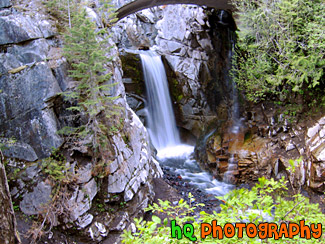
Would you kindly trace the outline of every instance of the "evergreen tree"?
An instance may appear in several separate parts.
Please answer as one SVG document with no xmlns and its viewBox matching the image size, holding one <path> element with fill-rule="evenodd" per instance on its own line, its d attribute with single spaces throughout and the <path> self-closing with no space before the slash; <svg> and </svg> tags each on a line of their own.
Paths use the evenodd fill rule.
<svg viewBox="0 0 325 244">
<path fill-rule="evenodd" d="M 106 117 L 110 117 L 119 108 L 112 103 L 117 98 L 111 96 L 112 92 L 112 87 L 116 84 L 110 84 L 111 74 L 105 69 L 105 65 L 112 61 L 112 58 L 106 55 L 112 47 L 107 47 L 107 42 L 108 32 L 104 29 L 98 29 L 95 23 L 87 17 L 86 11 L 81 5 L 77 5 L 72 15 L 72 26 L 65 35 L 65 39 L 64 52 L 71 65 L 70 75 L 77 83 L 76 87 L 71 91 L 66 92 L 65 95 L 68 98 L 76 99 L 78 105 L 68 108 L 71 110 L 76 110 L 88 116 L 88 123 L 78 129 L 78 136 L 93 135 L 92 141 L 95 148 L 99 146 L 103 133 L 104 126 L 98 121 L 97 116 L 100 112 L 105 111 Z"/>
<path fill-rule="evenodd" d="M 324 89 L 325 45 L 325 36 L 324 31 L 325 21 L 324 17 L 325 7 L 323 0 L 305 1 L 307 0 L 275 0 L 267 1 L 233 0 L 234 4 L 239 12 L 239 25 L 237 52 L 236 61 L 237 65 L 234 74 L 236 82 L 242 89 L 246 91 L 247 98 L 254 101 L 258 101 L 272 95 L 282 100 L 296 93 L 299 93 L 305 96 L 311 93 L 315 95 L 318 89 L 320 95 L 324 98 L 324 94 L 320 89 Z"/>
</svg>

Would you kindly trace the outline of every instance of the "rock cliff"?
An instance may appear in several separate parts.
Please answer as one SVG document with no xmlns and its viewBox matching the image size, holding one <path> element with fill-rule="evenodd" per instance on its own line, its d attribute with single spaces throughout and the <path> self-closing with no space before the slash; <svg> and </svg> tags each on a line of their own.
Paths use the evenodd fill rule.
<svg viewBox="0 0 325 244">
<path fill-rule="evenodd" d="M 27 215 L 47 214 L 43 207 L 52 200 L 54 187 L 51 182 L 50 175 L 46 170 L 51 167 L 46 158 L 50 156 L 54 148 L 64 151 L 66 159 L 65 166 L 73 179 L 66 189 L 66 196 L 61 203 L 65 210 L 52 213 L 51 224 L 70 229 L 75 228 L 80 229 L 82 234 L 96 242 L 108 237 L 110 233 L 118 233 L 128 226 L 132 217 L 140 213 L 154 197 L 152 182 L 153 177 L 160 177 L 162 173 L 158 164 L 151 156 L 147 131 L 135 113 L 131 110 L 126 102 L 121 69 L 117 48 L 113 48 L 110 54 L 115 57 L 112 63 L 107 66 L 108 71 L 112 73 L 111 83 L 116 83 L 113 96 L 120 97 L 114 102 L 123 109 L 119 117 L 114 119 L 121 122 L 120 127 L 110 131 L 109 155 L 102 155 L 103 160 L 108 162 L 103 169 L 84 141 L 74 142 L 74 147 L 56 132 L 65 126 L 81 122 L 82 116 L 76 120 L 66 109 L 68 105 L 62 98 L 60 93 L 72 87 L 74 82 L 68 77 L 69 65 L 63 54 L 61 38 L 58 29 L 60 23 L 50 14 L 41 0 L 16 2 L 0 1 L 0 88 L 0 127 L 1 141 L 7 145 L 3 152 L 7 158 L 7 164 L 14 201 L 19 204 L 21 211 Z M 88 6 L 88 13 L 96 14 L 96 6 L 92 5 L 93 9 Z M 112 123 L 106 121 L 107 129 L 112 128 Z M 102 176 L 95 171 L 104 171 Z M 115 45 L 110 39 L 108 45 Z M 9 143 L 14 137 L 15 143 Z"/>
</svg>

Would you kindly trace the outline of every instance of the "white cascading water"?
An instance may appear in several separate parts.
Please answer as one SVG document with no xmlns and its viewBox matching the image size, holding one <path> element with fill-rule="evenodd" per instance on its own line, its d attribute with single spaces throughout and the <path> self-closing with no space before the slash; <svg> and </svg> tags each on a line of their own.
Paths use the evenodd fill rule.
<svg viewBox="0 0 325 244">
<path fill-rule="evenodd" d="M 140 53 L 147 92 L 148 110 L 148 126 L 150 137 L 154 146 L 158 151 L 163 148 L 175 146 L 180 144 L 179 134 L 177 129 L 168 88 L 168 84 L 165 70 L 160 56 L 151 51 L 146 51 Z"/>
<path fill-rule="evenodd" d="M 184 181 L 186 181 L 191 185 L 199 188 L 210 194 L 223 195 L 227 193 L 233 186 L 216 180 L 208 173 L 201 170 L 193 156 L 194 148 L 193 146 L 182 144 L 178 132 L 172 107 L 171 99 L 169 93 L 168 84 L 165 69 L 160 56 L 151 51 L 139 51 L 142 63 L 147 93 L 148 121 L 148 130 L 152 143 L 157 150 L 157 158 L 163 166 L 180 175 Z"/>
<path fill-rule="evenodd" d="M 228 84 L 231 88 L 230 90 L 230 94 L 232 102 L 231 113 L 232 125 L 229 131 L 233 134 L 237 134 L 239 133 L 242 126 L 242 120 L 240 116 L 240 112 L 238 98 L 238 91 L 235 82 L 234 83 L 231 77 L 230 78 L 229 71 L 231 70 L 232 62 L 229 62 L 227 69 L 228 74 L 227 76 L 227 80 Z M 228 161 L 228 168 L 227 170 L 224 174 L 223 181 L 226 182 L 231 182 L 231 174 L 228 174 L 232 164 L 236 164 L 236 162 L 233 154 L 231 154 Z M 229 31 L 228 33 L 231 44 L 232 45 L 228 52 L 228 60 L 232 60 L 235 48 L 235 41 L 232 33 Z"/>
</svg>

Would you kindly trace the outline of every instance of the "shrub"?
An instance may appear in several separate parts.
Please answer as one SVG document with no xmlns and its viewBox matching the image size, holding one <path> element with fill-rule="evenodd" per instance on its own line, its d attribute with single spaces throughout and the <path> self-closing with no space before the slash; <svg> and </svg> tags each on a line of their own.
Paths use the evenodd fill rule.
<svg viewBox="0 0 325 244">
<path fill-rule="evenodd" d="M 195 210 L 198 205 L 192 206 L 183 200 L 179 201 L 178 205 L 174 206 L 169 201 L 163 201 L 146 208 L 154 213 L 165 214 L 170 217 L 163 220 L 153 214 L 152 221 L 145 221 L 141 219 L 135 219 L 135 223 L 137 230 L 134 234 L 130 231 L 125 231 L 123 235 L 123 243 L 130 244 L 143 243 L 147 244 L 152 243 L 156 244 L 163 243 L 192 243 L 189 239 L 184 237 L 180 240 L 171 237 L 171 228 L 169 223 L 171 219 L 176 220 L 177 225 L 182 226 L 190 222 L 194 227 L 194 233 L 193 237 L 197 237 L 195 243 L 320 243 L 324 235 L 319 239 L 300 239 L 297 235 L 293 239 L 283 238 L 277 240 L 270 238 L 263 241 L 257 238 L 252 239 L 248 237 L 245 231 L 242 238 L 234 237 L 233 238 L 213 239 L 212 236 L 207 236 L 204 240 L 200 236 L 200 223 L 210 223 L 214 220 L 217 220 L 217 224 L 223 227 L 228 223 L 252 223 L 257 224 L 269 221 L 276 223 L 279 227 L 281 223 L 297 223 L 304 219 L 307 226 L 313 223 L 322 223 L 325 218 L 325 216 L 320 210 L 318 204 L 310 204 L 309 199 L 299 194 L 295 195 L 289 198 L 286 193 L 287 187 L 287 183 L 284 178 L 278 181 L 260 178 L 258 184 L 250 190 L 246 189 L 237 189 L 230 192 L 223 197 L 217 197 L 225 203 L 221 205 L 221 211 L 218 213 L 208 214 L 202 211 L 195 217 Z M 190 195 L 190 202 L 194 201 L 193 196 Z"/>
<path fill-rule="evenodd" d="M 262 100 L 271 95 L 284 99 L 294 93 L 307 94 L 307 90 L 315 92 L 317 88 L 324 84 L 325 48 L 324 28 L 325 22 L 323 15 L 325 11 L 325 6 L 323 1 L 319 0 L 310 1 L 300 0 L 281 0 L 262 1 L 234 0 L 233 2 L 239 13 L 239 25 L 237 51 L 236 59 L 233 71 L 234 79 L 241 89 L 245 90 L 248 99 L 254 101 Z"/>
</svg>

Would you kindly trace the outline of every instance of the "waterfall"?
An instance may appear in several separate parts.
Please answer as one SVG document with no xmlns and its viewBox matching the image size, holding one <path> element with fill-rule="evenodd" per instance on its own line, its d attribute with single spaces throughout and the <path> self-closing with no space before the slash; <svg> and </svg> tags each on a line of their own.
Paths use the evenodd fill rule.
<svg viewBox="0 0 325 244">
<path fill-rule="evenodd" d="M 232 140 L 236 141 L 237 140 L 236 135 L 239 134 L 242 127 L 242 124 L 238 99 L 238 91 L 235 83 L 229 73 L 232 67 L 232 58 L 234 53 L 235 47 L 235 39 L 233 33 L 231 33 L 228 29 L 228 37 L 230 41 L 231 47 L 228 52 L 228 60 L 230 61 L 227 66 L 227 73 L 228 73 L 226 77 L 228 86 L 230 86 L 230 97 L 232 101 L 231 110 L 231 115 L 232 125 L 229 131 L 232 135 Z M 230 172 L 238 162 L 236 162 L 234 155 L 235 154 L 230 154 L 230 156 L 228 160 L 228 166 L 227 170 L 224 174 L 223 179 L 224 182 L 228 182 L 229 183 L 233 181 L 232 177 L 233 177 L 230 173 Z"/>
<path fill-rule="evenodd" d="M 227 72 L 228 74 L 226 79 L 228 80 L 227 84 L 231 87 L 230 90 L 230 94 L 232 102 L 231 113 L 231 118 L 233 122 L 232 129 L 231 127 L 231 132 L 235 134 L 238 134 L 242 126 L 241 122 L 239 105 L 238 98 L 238 91 L 236 85 L 236 84 L 230 76 L 229 73 L 232 67 L 232 58 L 234 53 L 235 47 L 235 41 L 234 34 L 232 33 L 228 30 L 229 39 L 231 44 L 231 47 L 228 52 L 228 60 L 230 60 L 229 64 L 227 66 Z"/>
<path fill-rule="evenodd" d="M 224 195 L 234 186 L 213 179 L 212 175 L 206 172 L 202 171 L 193 156 L 194 147 L 189 145 L 181 144 L 179 134 L 177 129 L 168 88 L 168 84 L 164 66 L 162 62 L 161 57 L 151 51 L 138 51 L 141 58 L 147 94 L 147 106 L 148 112 L 147 116 L 148 122 L 147 128 L 153 145 L 158 151 L 156 156 L 162 166 L 167 170 L 181 176 L 183 181 L 188 182 L 193 186 L 201 189 L 207 193 L 215 195 Z"/>
<path fill-rule="evenodd" d="M 172 147 L 180 144 L 180 139 L 176 124 L 171 101 L 165 69 L 160 56 L 151 51 L 140 52 L 147 94 L 148 120 L 148 131 L 152 142 L 154 146 L 158 151 L 163 148 Z"/>
</svg>

